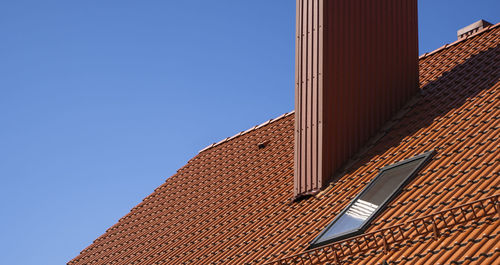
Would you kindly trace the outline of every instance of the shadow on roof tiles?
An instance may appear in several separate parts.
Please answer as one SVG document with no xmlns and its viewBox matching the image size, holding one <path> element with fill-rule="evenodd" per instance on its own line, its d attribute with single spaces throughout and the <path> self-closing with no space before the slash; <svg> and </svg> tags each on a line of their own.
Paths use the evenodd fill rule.
<svg viewBox="0 0 500 265">
<path fill-rule="evenodd" d="M 417 101 L 413 108 L 406 113 L 403 117 L 392 126 L 382 138 L 378 140 L 376 144 L 365 152 L 355 156 L 355 162 L 348 166 L 344 166 L 343 172 L 336 176 L 349 174 L 356 170 L 361 166 L 369 162 L 372 158 L 386 153 L 389 149 L 399 146 L 404 138 L 415 135 L 418 131 L 431 125 L 438 118 L 443 117 L 451 111 L 458 109 L 464 105 L 468 99 L 474 98 L 483 91 L 491 89 L 500 78 L 498 69 L 499 64 L 498 57 L 500 53 L 500 45 L 473 55 L 463 63 L 451 62 L 455 64 L 449 71 L 439 73 L 440 77 L 433 81 L 426 83 L 421 89 L 421 93 L 415 96 Z M 490 67 L 484 67 L 485 64 Z M 435 66 L 429 66 L 435 69 Z"/>
</svg>

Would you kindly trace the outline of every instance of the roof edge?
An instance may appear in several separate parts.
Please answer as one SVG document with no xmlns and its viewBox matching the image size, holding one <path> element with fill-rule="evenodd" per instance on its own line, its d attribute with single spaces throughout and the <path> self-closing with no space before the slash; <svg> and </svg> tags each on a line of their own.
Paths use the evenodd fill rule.
<svg viewBox="0 0 500 265">
<path fill-rule="evenodd" d="M 278 117 L 273 119 L 271 119 L 265 122 L 255 126 L 245 131 L 242 131 L 239 133 L 230 137 L 228 137 L 218 142 L 212 144 L 202 149 L 198 152 L 198 154 L 210 149 L 213 147 L 217 146 L 233 139 L 246 134 L 250 132 L 258 129 L 269 124 L 289 116 L 295 113 L 295 110 L 292 110 L 292 111 L 285 113 Z"/>
<path fill-rule="evenodd" d="M 500 22 L 493 25 L 488 26 L 484 28 L 473 34 L 466 37 L 444 45 L 431 52 L 425 53 L 419 56 L 419 59 L 422 59 L 441 51 L 457 44 L 467 40 L 473 38 L 478 35 L 483 33 L 500 26 Z"/>
</svg>

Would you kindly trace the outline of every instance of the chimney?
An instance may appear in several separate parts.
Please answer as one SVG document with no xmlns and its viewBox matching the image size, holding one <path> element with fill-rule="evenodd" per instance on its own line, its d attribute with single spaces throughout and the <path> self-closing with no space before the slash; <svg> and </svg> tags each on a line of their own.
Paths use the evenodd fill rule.
<svg viewBox="0 0 500 265">
<path fill-rule="evenodd" d="M 457 39 L 459 40 L 465 38 L 470 35 L 471 35 L 488 26 L 493 25 L 489 22 L 482 19 L 478 21 L 457 31 Z"/>
<path fill-rule="evenodd" d="M 417 0 L 297 0 L 296 21 L 296 49 L 295 156 L 294 194 L 296 199 L 317 192 L 326 185 L 340 168 L 393 115 L 418 91 L 418 33 Z"/>
</svg>

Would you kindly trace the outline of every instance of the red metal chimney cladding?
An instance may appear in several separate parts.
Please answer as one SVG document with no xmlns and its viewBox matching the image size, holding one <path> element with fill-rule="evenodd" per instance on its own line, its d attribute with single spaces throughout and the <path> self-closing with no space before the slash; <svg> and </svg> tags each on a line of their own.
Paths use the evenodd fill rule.
<svg viewBox="0 0 500 265">
<path fill-rule="evenodd" d="M 297 0 L 296 54 L 295 175 L 295 195 L 298 196 L 317 191 L 326 185 L 340 167 L 393 115 L 418 91 L 418 33 L 417 0 Z"/>
</svg>

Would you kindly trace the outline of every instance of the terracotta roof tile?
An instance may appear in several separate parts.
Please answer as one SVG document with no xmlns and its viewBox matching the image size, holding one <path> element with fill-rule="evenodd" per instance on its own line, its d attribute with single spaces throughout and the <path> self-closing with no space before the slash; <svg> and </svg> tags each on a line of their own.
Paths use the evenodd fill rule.
<svg viewBox="0 0 500 265">
<path fill-rule="evenodd" d="M 292 112 L 210 146 L 204 149 L 138 205 L 68 264 L 261 264 L 281 259 L 286 264 L 301 264 L 289 256 L 306 257 L 309 243 L 377 174 L 383 167 L 433 149 L 437 154 L 372 223 L 365 236 L 433 216 L 434 220 L 450 209 L 472 203 L 475 208 L 463 208 L 468 221 L 445 228 L 439 221 L 435 231 L 431 223 L 421 223 L 418 227 L 430 231 L 422 234 L 407 228 L 408 238 L 399 242 L 388 241 L 385 249 L 379 238 L 380 247 L 343 256 L 337 261 L 343 264 L 432 264 L 492 264 L 500 262 L 500 245 L 499 204 L 494 202 L 500 192 L 500 153 L 499 148 L 500 126 L 500 59 L 500 27 L 498 23 L 468 37 L 420 57 L 420 92 L 345 166 L 343 170 L 327 188 L 314 197 L 293 203 L 293 142 L 294 116 Z M 313 257 L 303 264 L 324 264 L 322 260 Z M 342 252 L 327 252 L 328 246 L 316 250 L 331 256 Z M 262 142 L 268 143 L 264 148 L 257 147 Z"/>
</svg>

